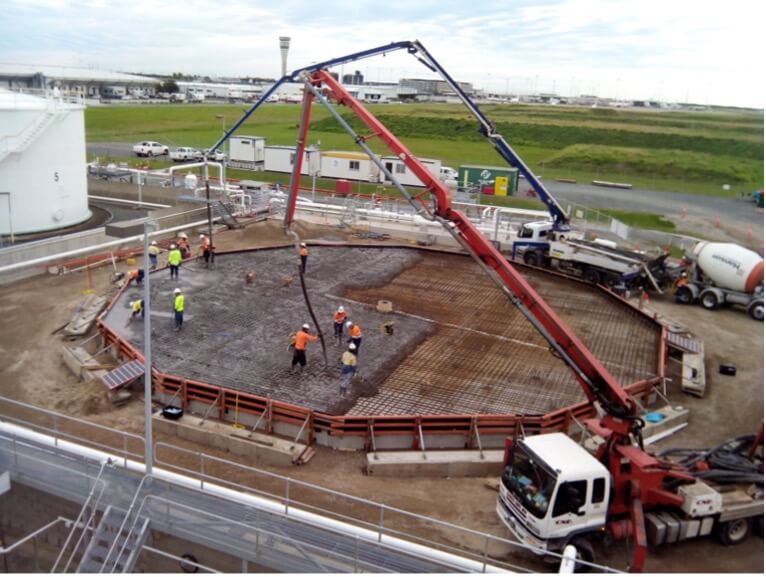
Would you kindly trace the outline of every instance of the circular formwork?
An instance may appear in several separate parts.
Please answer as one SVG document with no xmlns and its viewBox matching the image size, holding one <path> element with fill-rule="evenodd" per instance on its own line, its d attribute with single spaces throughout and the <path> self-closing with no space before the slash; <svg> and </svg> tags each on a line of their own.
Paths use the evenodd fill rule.
<svg viewBox="0 0 766 577">
<path fill-rule="evenodd" d="M 559 430 L 592 412 L 571 370 L 550 353 L 546 342 L 468 256 L 414 247 L 365 247 L 336 244 L 311 245 L 304 285 L 326 346 L 310 343 L 307 368 L 300 374 L 292 372 L 288 336 L 306 322 L 313 325 L 301 288 L 297 254 L 291 245 L 219 254 L 212 268 L 197 260 L 183 262 L 178 283 L 170 279 L 167 269 L 151 274 L 152 352 L 156 398 L 234 422 L 292 436 L 298 431 L 310 443 L 315 441 L 338 447 L 365 447 L 390 441 L 394 447 L 420 446 L 428 436 L 428 447 L 498 446 L 520 421 L 527 430 Z M 648 391 L 664 373 L 664 340 L 661 326 L 613 294 L 561 276 L 519 266 L 526 279 L 622 385 L 637 393 Z M 101 320 L 102 333 L 127 357 L 141 357 L 144 327 L 140 321 L 128 322 L 131 301 L 141 297 L 144 290 L 131 286 L 116 297 Z M 334 343 L 332 314 L 340 304 L 363 329 L 358 372 L 346 397 L 340 394 L 340 354 L 345 350 L 347 335 L 338 344 Z M 179 333 L 172 330 L 172 297 L 178 286 L 186 296 L 185 326 Z M 391 301 L 392 312 L 377 311 L 378 301 Z"/>
</svg>

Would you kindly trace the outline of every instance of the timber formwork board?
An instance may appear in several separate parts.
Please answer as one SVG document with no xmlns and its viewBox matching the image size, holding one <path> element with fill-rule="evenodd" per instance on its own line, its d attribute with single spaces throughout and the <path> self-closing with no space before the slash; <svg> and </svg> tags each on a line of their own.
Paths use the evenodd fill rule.
<svg viewBox="0 0 766 577">
<path fill-rule="evenodd" d="M 152 274 L 152 343 L 154 366 L 163 373 L 291 403 L 329 414 L 370 415 L 508 414 L 544 414 L 579 402 L 585 399 L 570 370 L 550 352 L 546 342 L 469 257 L 407 248 L 365 248 L 350 246 L 312 246 L 305 283 L 327 345 L 327 366 L 319 343 L 309 345 L 309 365 L 301 375 L 291 374 L 287 336 L 310 320 L 297 276 L 297 257 L 292 247 L 217 255 L 215 268 L 207 269 L 196 260 L 183 263 L 178 282 L 170 280 L 167 269 Z M 604 291 L 565 278 L 521 267 L 522 273 L 622 385 L 658 376 L 663 335 L 657 324 Z M 344 399 L 338 395 L 340 347 L 332 343 L 332 313 L 341 303 L 365 331 L 359 358 L 359 380 Z M 139 351 L 143 350 L 143 324 L 137 321 L 128 323 L 130 301 L 140 296 L 141 288 L 129 288 L 115 301 L 103 320 L 109 328 Z M 177 286 L 187 295 L 184 330 L 172 331 L 172 294 Z M 380 299 L 393 302 L 393 313 L 380 313 L 374 308 Z M 393 335 L 385 335 L 380 325 L 394 321 Z M 255 283 L 245 283 L 246 273 L 255 272 Z"/>
</svg>

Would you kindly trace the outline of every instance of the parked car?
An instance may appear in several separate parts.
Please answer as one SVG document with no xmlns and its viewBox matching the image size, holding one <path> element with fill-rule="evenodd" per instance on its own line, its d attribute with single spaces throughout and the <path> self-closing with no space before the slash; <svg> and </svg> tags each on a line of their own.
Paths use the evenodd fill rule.
<svg viewBox="0 0 766 577">
<path fill-rule="evenodd" d="M 216 162 L 223 162 L 227 159 L 226 154 L 218 150 L 211 151 L 210 149 L 204 149 L 204 157 L 208 160 Z"/>
<path fill-rule="evenodd" d="M 202 159 L 202 153 L 197 149 L 189 147 L 180 147 L 171 153 L 170 152 L 170 157 L 174 162 L 187 161 L 194 161 Z"/>
<path fill-rule="evenodd" d="M 150 157 L 155 156 L 168 155 L 169 151 L 168 147 L 157 142 L 149 141 L 144 141 L 133 146 L 133 152 L 140 157 Z"/>
</svg>

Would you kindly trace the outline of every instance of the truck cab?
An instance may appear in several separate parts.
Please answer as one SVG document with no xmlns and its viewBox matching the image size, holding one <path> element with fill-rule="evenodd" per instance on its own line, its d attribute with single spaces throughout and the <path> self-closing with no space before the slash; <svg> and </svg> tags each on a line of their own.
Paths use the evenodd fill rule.
<svg viewBox="0 0 766 577">
<path fill-rule="evenodd" d="M 562 432 L 535 436 L 507 442 L 504 462 L 496 508 L 501 520 L 520 541 L 543 551 L 559 552 L 575 538 L 602 529 L 605 525 L 610 493 L 609 472 L 602 464 L 583 448 Z"/>
</svg>

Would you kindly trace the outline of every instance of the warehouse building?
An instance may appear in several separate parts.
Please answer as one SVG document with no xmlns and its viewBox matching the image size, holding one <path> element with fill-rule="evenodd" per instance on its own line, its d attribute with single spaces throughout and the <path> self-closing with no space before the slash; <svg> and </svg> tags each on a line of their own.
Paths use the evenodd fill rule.
<svg viewBox="0 0 766 577">
<path fill-rule="evenodd" d="M 45 90 L 57 88 L 64 93 L 88 99 L 117 99 L 125 97 L 149 97 L 154 96 L 161 81 L 155 78 L 89 68 L 30 64 L 0 63 L 0 88 L 15 90 Z"/>
</svg>

